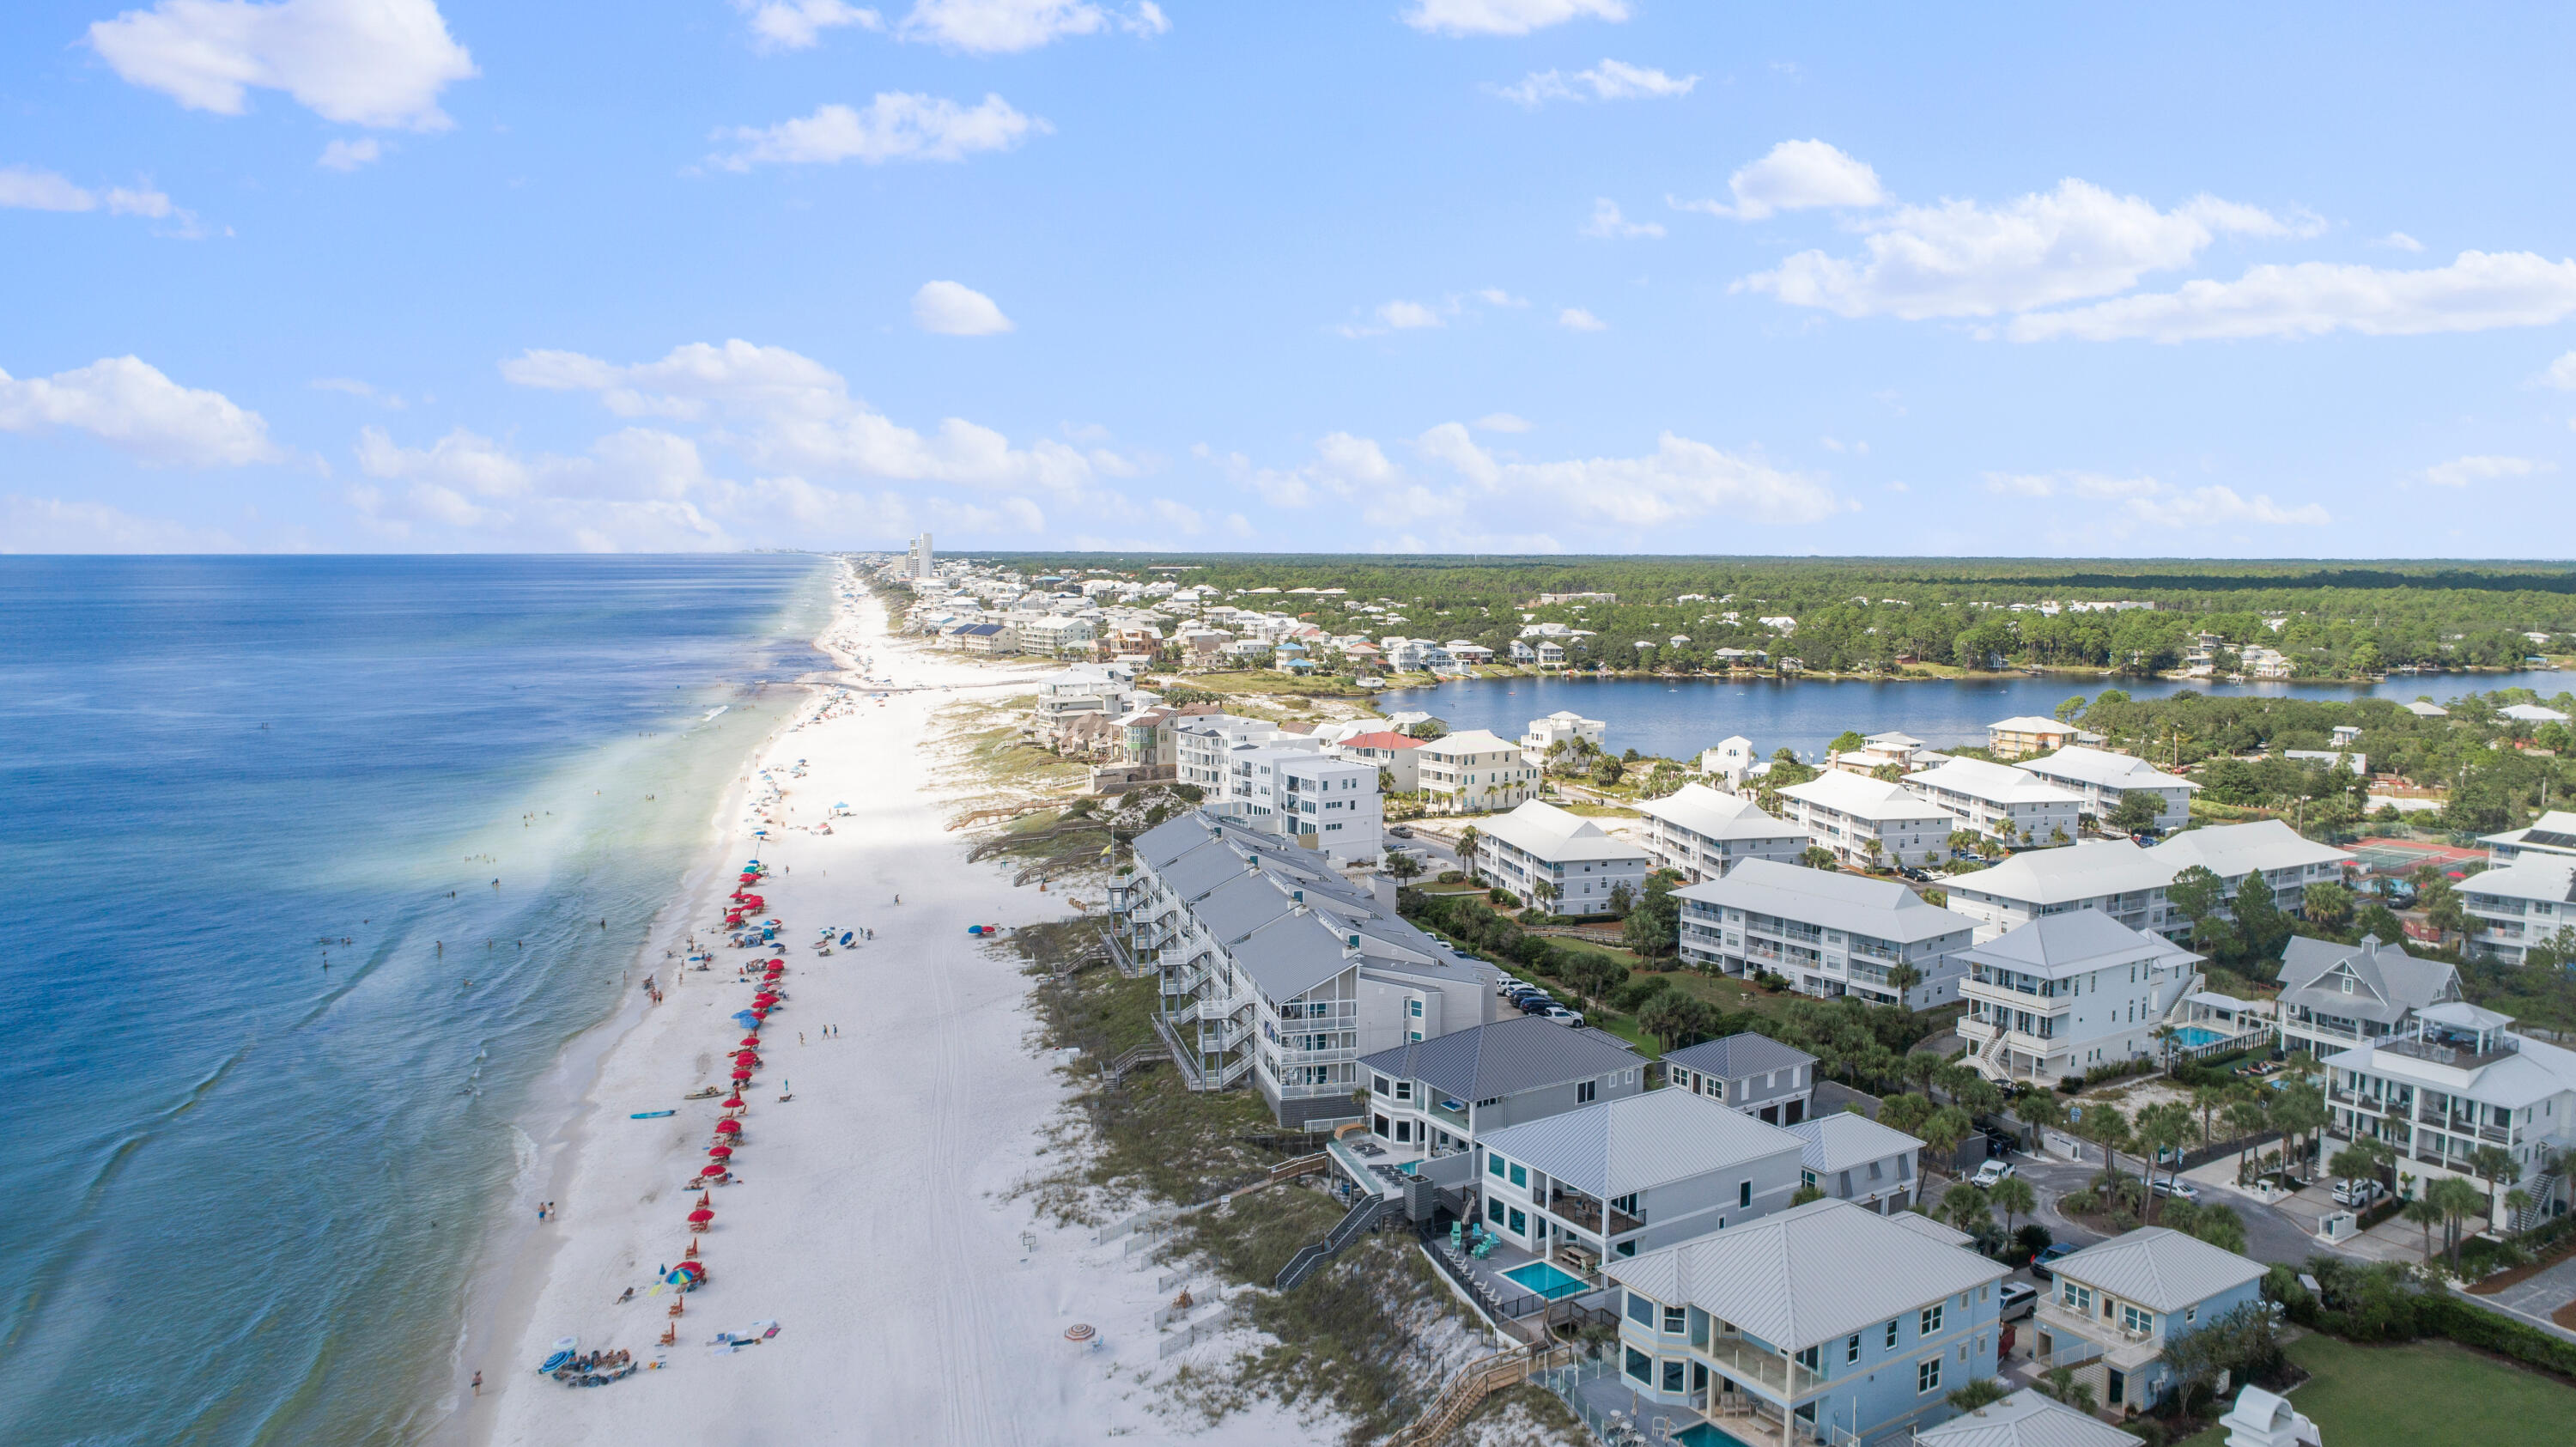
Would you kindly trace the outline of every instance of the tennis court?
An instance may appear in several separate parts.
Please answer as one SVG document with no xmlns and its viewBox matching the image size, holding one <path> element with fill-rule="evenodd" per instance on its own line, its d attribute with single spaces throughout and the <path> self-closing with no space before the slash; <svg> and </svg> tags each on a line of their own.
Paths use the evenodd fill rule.
<svg viewBox="0 0 2576 1447">
<path fill-rule="evenodd" d="M 2467 864 L 2487 862 L 2485 850 L 2418 841 L 2371 837 L 2342 847 L 2355 854 L 2362 868 L 2369 873 L 2388 876 L 2406 876 L 2425 863 L 2439 864 L 2446 873 L 2459 873 Z"/>
</svg>

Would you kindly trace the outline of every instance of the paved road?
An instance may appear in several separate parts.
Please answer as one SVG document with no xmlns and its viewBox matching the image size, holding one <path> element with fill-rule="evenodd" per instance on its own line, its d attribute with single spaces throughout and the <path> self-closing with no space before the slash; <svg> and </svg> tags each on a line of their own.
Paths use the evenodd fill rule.
<svg viewBox="0 0 2576 1447">
<path fill-rule="evenodd" d="M 2290 1217 L 2251 1198 L 2203 1186 L 2202 1198 L 2205 1203 L 2223 1203 L 2234 1209 L 2243 1221 L 2247 1238 L 2247 1256 L 2266 1262 L 2300 1263 L 2329 1247 L 2313 1238 Z M 2087 1188 L 2100 1169 L 2098 1164 L 2064 1162 L 2017 1152 L 2010 1157 L 2018 1173 L 2032 1184 L 2040 1198 L 2040 1220 L 2057 1240 L 2086 1246 L 2104 1238 L 2074 1223 L 2057 1212 L 2056 1201 L 2064 1195 Z"/>
</svg>

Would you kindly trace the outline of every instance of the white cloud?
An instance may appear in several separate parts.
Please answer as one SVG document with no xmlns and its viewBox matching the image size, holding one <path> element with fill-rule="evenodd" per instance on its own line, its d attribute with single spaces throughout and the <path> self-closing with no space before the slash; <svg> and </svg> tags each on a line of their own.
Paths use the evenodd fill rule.
<svg viewBox="0 0 2576 1447">
<path fill-rule="evenodd" d="M 224 530 L 200 528 L 168 519 L 137 516 L 107 504 L 13 495 L 0 498 L 0 553 L 57 554 L 108 553 L 204 553 L 240 551 L 242 544 Z"/>
<path fill-rule="evenodd" d="M 46 378 L 15 380 L 0 371 L 0 431 L 32 433 L 60 427 L 88 432 L 149 465 L 205 468 L 281 460 L 287 454 L 268 440 L 265 420 L 216 392 L 182 387 L 152 366 L 132 356 L 109 358 Z"/>
<path fill-rule="evenodd" d="M 381 158 L 384 148 L 375 137 L 367 137 L 352 141 L 345 139 L 334 139 L 327 143 L 316 163 L 321 167 L 347 173 L 373 163 Z"/>
<path fill-rule="evenodd" d="M 1992 209 L 1963 199 L 1905 208 L 1865 223 L 1864 258 L 1838 258 L 1816 249 L 1791 256 L 1776 270 L 1748 277 L 1738 286 L 1771 293 L 1787 304 L 1827 309 L 1849 318 L 1888 314 L 1910 320 L 1943 317 L 1982 317 L 2124 291 L 2149 272 L 2188 266 L 2220 233 L 2271 236 L 2300 234 L 2310 223 L 2283 221 L 2259 209 L 2203 195 L 2167 212 L 2136 196 L 2123 197 L 2071 178 L 2049 193 L 2028 195 Z"/>
<path fill-rule="evenodd" d="M 721 344 L 687 344 L 652 362 L 624 366 L 572 352 L 534 350 L 501 365 L 506 380 L 533 388 L 595 392 L 609 411 L 624 418 L 656 417 L 709 424 L 703 439 L 736 449 L 757 466 L 806 474 L 918 480 L 974 487 L 1071 491 L 1131 463 L 1105 450 L 1088 451 L 1048 438 L 1017 449 L 999 432 L 958 418 L 948 418 L 930 435 L 899 425 L 848 393 L 846 380 L 823 364 L 788 350 L 736 340 Z"/>
<path fill-rule="evenodd" d="M 959 336 L 982 336 L 1013 331 L 1013 324 L 989 297 L 953 281 L 935 280 L 924 284 L 916 293 L 911 304 L 915 323 L 921 330 L 935 334 Z"/>
<path fill-rule="evenodd" d="M 1529 304 L 1526 298 L 1517 297 L 1500 288 L 1486 288 L 1473 293 L 1476 298 L 1490 305 L 1509 308 L 1523 308 Z"/>
<path fill-rule="evenodd" d="M 974 54 L 1014 53 L 1041 47 L 1063 37 L 1094 34 L 1113 27 L 1138 36 L 1154 36 L 1169 30 L 1169 21 L 1157 5 L 1146 0 L 1126 12 L 1117 12 L 1086 0 L 918 0 L 897 32 L 904 40 L 927 42 Z"/>
<path fill-rule="evenodd" d="M 393 410 L 401 410 L 407 405 L 403 398 L 383 391 L 360 379 L 340 377 L 314 379 L 307 384 L 313 390 L 334 392 L 374 402 Z"/>
<path fill-rule="evenodd" d="M 2240 523 L 2323 527 L 2332 520 L 2324 508 L 2316 503 L 2284 508 L 2262 493 L 2248 498 L 2221 484 L 2186 491 L 2171 488 L 2151 476 L 2125 477 L 2074 471 L 2037 474 L 1986 473 L 1985 490 L 2002 496 L 2031 500 L 2062 498 L 2091 503 L 2118 503 L 2118 511 L 2107 514 L 2114 537 L 2139 524 L 2168 528 L 2204 528 Z"/>
<path fill-rule="evenodd" d="M 1990 472 L 1985 475 L 1986 490 L 2003 495 L 2033 498 L 2063 496 L 2100 501 L 2159 495 L 2163 486 L 2152 477 L 2120 478 L 2088 473 L 2008 474 Z"/>
<path fill-rule="evenodd" d="M 1657 69 L 1636 66 L 1605 58 L 1596 67 L 1570 74 L 1557 70 L 1532 73 L 1516 84 L 1493 88 L 1496 94 L 1533 109 L 1550 100 L 1597 101 L 1656 98 L 1676 98 L 1690 93 L 1699 79 L 1698 75 L 1675 77 Z"/>
<path fill-rule="evenodd" d="M 2543 374 L 2540 380 L 2543 384 L 2557 389 L 2576 391 L 2576 350 L 2558 357 Z"/>
<path fill-rule="evenodd" d="M 2174 292 L 2125 297 L 2080 308 L 2015 317 L 2006 334 L 2015 340 L 2140 338 L 2168 342 L 2203 339 L 2314 336 L 2346 329 L 2368 335 L 2410 335 L 2551 324 L 2576 314 L 2576 260 L 2551 261 L 2531 253 L 2490 254 L 2471 251 L 2445 267 L 2408 271 L 2316 262 L 2252 267 L 2236 282 L 2191 281 Z"/>
<path fill-rule="evenodd" d="M 1626 0 L 1414 0 L 1411 8 L 1403 13 L 1405 23 L 1420 31 L 1454 36 L 1469 35 L 1517 36 L 1579 18 L 1594 18 L 1616 23 L 1629 18 Z"/>
<path fill-rule="evenodd" d="M 1628 222 L 1618 204 L 1607 198 L 1597 198 L 1589 221 L 1582 229 L 1582 235 L 1605 239 L 1619 239 L 1645 237 L 1659 238 L 1665 235 L 1665 228 L 1657 222 Z"/>
<path fill-rule="evenodd" d="M 2421 252 L 2424 248 L 2420 241 L 2401 231 L 2395 231 L 2373 241 L 2372 245 L 2414 253 Z"/>
<path fill-rule="evenodd" d="M 2472 482 L 2533 475 L 2554 470 L 2554 466 L 2548 462 L 2513 456 L 2487 455 L 2468 455 L 2429 467 L 2421 475 L 2425 482 L 2446 487 L 2463 488 Z"/>
<path fill-rule="evenodd" d="M 83 212 L 95 209 L 98 204 L 96 196 L 55 173 L 25 166 L 0 167 L 0 207 L 61 212 Z"/>
<path fill-rule="evenodd" d="M 850 27 L 873 31 L 883 29 L 883 19 L 877 11 L 852 5 L 843 0 L 732 0 L 736 9 L 748 15 L 756 49 L 775 51 L 810 48 L 818 44 L 823 30 Z"/>
<path fill-rule="evenodd" d="M 383 128 L 441 129 L 453 124 L 437 104 L 443 87 L 478 74 L 469 53 L 452 39 L 434 0 L 161 0 L 151 10 L 130 10 L 89 27 L 90 44 L 126 82 L 168 94 L 187 107 L 235 116 L 246 110 L 248 88 L 278 89 L 330 121 Z"/>
<path fill-rule="evenodd" d="M 1559 325 L 1570 330 L 1593 332 L 1608 330 L 1607 325 L 1584 308 L 1568 307 L 1561 311 L 1558 318 Z"/>
<path fill-rule="evenodd" d="M 1346 338 L 1359 338 L 1383 335 L 1392 331 L 1442 328 L 1446 325 L 1442 309 L 1425 303 L 1397 298 L 1381 304 L 1369 312 L 1367 321 L 1338 324 L 1330 330 Z M 1459 308 L 1454 300 L 1447 309 L 1453 313 Z"/>
<path fill-rule="evenodd" d="M 1470 425 L 1476 429 L 1511 434 L 1525 433 L 1531 430 L 1533 424 L 1517 415 L 1506 412 L 1494 412 L 1478 419 Z"/>
<path fill-rule="evenodd" d="M 891 161 L 958 161 L 973 153 L 1011 150 L 1030 135 L 1050 132 L 1047 122 L 1022 114 L 994 93 L 972 108 L 922 94 L 893 92 L 877 94 L 864 112 L 842 104 L 823 104 L 811 115 L 764 128 L 738 127 L 718 131 L 713 139 L 737 143 L 740 149 L 713 158 L 714 165 L 742 172 L 757 164 L 828 164 L 851 160 L 873 165 Z"/>
<path fill-rule="evenodd" d="M 1887 198 L 1873 168 L 1824 141 L 1782 141 L 1764 156 L 1734 172 L 1728 183 L 1734 202 L 1668 200 L 1676 208 L 1749 221 L 1764 219 L 1782 211 L 1818 208 L 1867 208 L 1883 204 Z"/>
</svg>

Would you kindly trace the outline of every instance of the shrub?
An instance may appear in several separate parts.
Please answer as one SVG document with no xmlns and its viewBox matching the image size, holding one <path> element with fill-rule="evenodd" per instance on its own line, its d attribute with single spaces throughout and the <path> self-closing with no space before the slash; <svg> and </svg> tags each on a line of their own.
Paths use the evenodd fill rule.
<svg viewBox="0 0 2576 1447">
<path fill-rule="evenodd" d="M 1491 903 L 1508 908 L 1518 906 L 1519 900 L 1514 893 L 1499 886 L 1488 889 L 1488 898 Z"/>
<path fill-rule="evenodd" d="M 1441 872 L 1436 876 L 1437 882 L 1445 884 L 1455 884 L 1464 882 L 1465 876 L 1461 870 L 1446 870 Z"/>
</svg>

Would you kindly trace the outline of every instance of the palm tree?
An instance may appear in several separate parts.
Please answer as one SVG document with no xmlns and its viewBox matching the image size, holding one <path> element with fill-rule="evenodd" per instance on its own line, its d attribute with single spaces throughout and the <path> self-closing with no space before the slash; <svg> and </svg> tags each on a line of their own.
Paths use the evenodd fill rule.
<svg viewBox="0 0 2576 1447">
<path fill-rule="evenodd" d="M 2406 1201 L 2399 1214 L 2406 1220 L 2421 1227 L 2424 1233 L 2424 1263 L 2429 1267 L 2433 1255 L 2432 1228 L 2443 1220 L 2443 1210 L 2426 1196 Z"/>
<path fill-rule="evenodd" d="M 2019 1215 L 2033 1213 L 2037 1207 L 2036 1194 L 2029 1182 L 2018 1176 L 2008 1176 L 1997 1182 L 1987 1193 L 1994 1208 L 2002 1211 L 2007 1235 L 2012 1232 L 2014 1219 Z"/>
<path fill-rule="evenodd" d="M 2104 1150 L 2106 1173 L 2117 1176 L 2117 1152 L 2131 1142 L 2131 1125 L 2116 1106 L 2102 1103 L 2085 1105 L 2076 1123 L 2080 1136 L 2101 1146 Z"/>
<path fill-rule="evenodd" d="M 1463 827 L 1457 836 L 1456 853 L 1462 866 L 1472 880 L 1480 876 L 1476 856 L 1478 842 L 1482 837 L 1480 831 L 1471 824 Z"/>
<path fill-rule="evenodd" d="M 1939 1213 L 1951 1225 L 1962 1231 L 1973 1231 L 1976 1223 L 1990 1218 L 1991 1204 L 1987 1191 L 1964 1180 L 1949 1187 L 1941 1200 Z"/>
<path fill-rule="evenodd" d="M 2145 1170 L 2151 1181 L 2156 1162 L 2166 1151 L 2177 1149 L 2188 1138 L 2192 1123 L 2188 1108 L 2175 1103 L 2164 1103 L 2147 1107 L 2138 1113 L 2134 1134 L 2137 1147 L 2145 1160 Z M 2152 1224 L 2155 1210 L 2155 1194 L 2150 1187 L 2147 1197 L 2146 1212 L 2148 1221 Z M 2177 1158 L 2169 1180 L 2180 1172 Z"/>
<path fill-rule="evenodd" d="M 1945 1174 L 1955 1171 L 1957 1150 L 1973 1129 L 1973 1124 L 1965 1112 L 1954 1106 L 1944 1106 L 1933 1112 L 1920 1126 L 1919 1133 Z"/>
<path fill-rule="evenodd" d="M 2489 1209 L 2488 1196 L 2469 1180 L 2452 1176 L 2433 1182 L 2426 1192 L 2426 1199 L 2438 1209 L 2445 1224 L 2446 1246 L 2454 1271 L 2459 1267 L 2458 1250 L 2465 1234 L 2464 1223 L 2471 1215 Z"/>
<path fill-rule="evenodd" d="M 2245 1181 L 2250 1165 L 2250 1154 L 2253 1140 L 2269 1126 L 2269 1115 L 2266 1101 L 2259 1092 L 2229 1104 L 2226 1111 L 2226 1122 L 2243 1146 L 2240 1153 L 2239 1182 Z"/>
<path fill-rule="evenodd" d="M 2472 1173 L 2487 1183 L 2487 1222 L 2491 1225 L 2494 1219 L 2497 1194 L 2505 1183 L 2518 1178 L 2519 1170 L 2511 1152 L 2502 1146 L 2483 1143 L 2471 1153 L 2467 1163 Z"/>
</svg>

